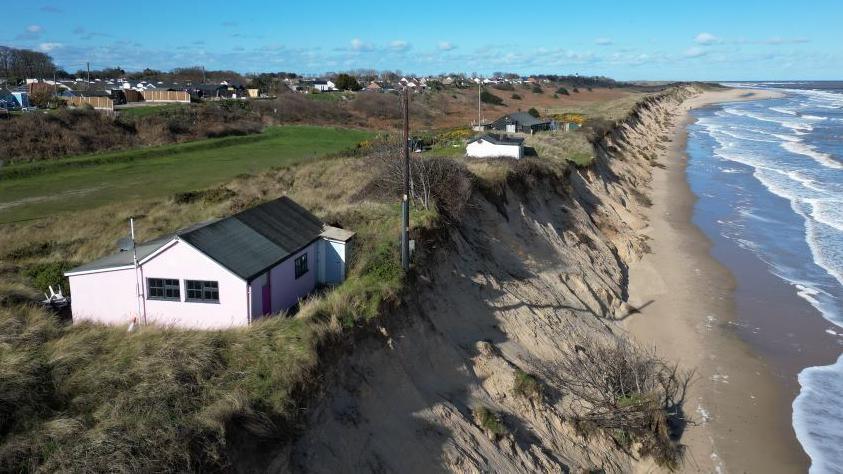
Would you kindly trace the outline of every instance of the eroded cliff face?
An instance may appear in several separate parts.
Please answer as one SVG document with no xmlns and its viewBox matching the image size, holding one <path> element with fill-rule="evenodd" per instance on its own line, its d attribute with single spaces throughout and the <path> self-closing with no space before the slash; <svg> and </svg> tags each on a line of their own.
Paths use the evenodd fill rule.
<svg viewBox="0 0 843 474">
<path fill-rule="evenodd" d="M 291 448 L 276 460 L 273 469 L 314 472 L 482 472 L 574 472 L 602 469 L 608 472 L 626 472 L 652 467 L 652 461 L 635 459 L 601 435 L 582 439 L 567 420 L 562 402 L 565 394 L 547 378 L 543 398 L 518 396 L 513 391 L 517 370 L 541 375 L 570 348 L 565 337 L 573 331 L 618 333 L 615 321 L 627 315 L 631 309 L 626 303 L 627 265 L 646 251 L 646 242 L 639 232 L 645 224 L 641 217 L 654 158 L 660 155 L 676 109 L 695 90 L 685 87 L 658 98 L 646 99 L 627 119 L 595 145 L 597 160 L 588 169 L 570 169 L 562 176 L 533 170 L 512 175 L 502 190 L 475 194 L 461 223 L 451 227 L 446 240 L 429 249 L 424 265 L 419 265 L 404 304 L 383 321 L 377 336 L 363 338 L 326 373 L 321 396 L 309 410 L 307 428 Z M 480 426 L 471 411 L 481 405 L 499 413 L 508 433 L 496 437 Z"/>
</svg>

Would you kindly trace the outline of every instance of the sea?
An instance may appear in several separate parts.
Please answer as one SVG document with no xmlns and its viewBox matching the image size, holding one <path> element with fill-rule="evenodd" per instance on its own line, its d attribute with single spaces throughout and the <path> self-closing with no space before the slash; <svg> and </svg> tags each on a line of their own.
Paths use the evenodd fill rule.
<svg viewBox="0 0 843 474">
<path fill-rule="evenodd" d="M 775 90 L 785 95 L 781 98 L 720 104 L 691 112 L 696 121 L 688 128 L 688 181 L 697 199 L 693 220 L 713 242 L 712 255 L 735 274 L 736 318 L 730 324 L 770 365 L 789 401 L 794 434 L 811 461 L 810 473 L 843 473 L 843 81 L 794 81 L 782 82 L 724 83 L 730 87 Z"/>
</svg>

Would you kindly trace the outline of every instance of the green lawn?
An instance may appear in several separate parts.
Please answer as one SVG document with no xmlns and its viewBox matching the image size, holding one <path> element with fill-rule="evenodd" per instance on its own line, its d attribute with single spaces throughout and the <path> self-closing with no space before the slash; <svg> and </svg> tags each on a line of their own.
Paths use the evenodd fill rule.
<svg viewBox="0 0 843 474">
<path fill-rule="evenodd" d="M 314 159 L 348 148 L 372 136 L 367 131 L 309 126 L 271 127 L 259 135 L 202 140 L 183 144 L 154 147 L 122 152 L 84 156 L 37 164 L 6 167 L 0 178 L 0 224 L 49 216 L 65 211 L 84 209 L 128 199 L 163 197 L 178 192 L 202 189 L 228 180 L 240 174 L 258 172 L 274 166 L 286 166 Z"/>
<path fill-rule="evenodd" d="M 117 109 L 121 117 L 132 118 L 140 118 L 148 116 L 181 110 L 190 108 L 192 104 L 180 103 L 166 103 L 162 104 L 154 104 Z"/>
</svg>

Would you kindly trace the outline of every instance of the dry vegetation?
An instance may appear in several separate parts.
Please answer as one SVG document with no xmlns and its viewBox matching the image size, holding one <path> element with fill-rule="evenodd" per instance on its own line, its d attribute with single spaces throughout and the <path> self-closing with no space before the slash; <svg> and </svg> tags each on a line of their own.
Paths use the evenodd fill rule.
<svg viewBox="0 0 843 474">
<path fill-rule="evenodd" d="M 653 457 L 657 463 L 671 470 L 677 469 L 681 464 L 684 447 L 677 441 L 687 421 L 682 410 L 685 394 L 693 374 L 680 370 L 676 364 L 671 364 L 659 358 L 654 351 L 640 348 L 626 338 L 614 336 L 603 337 L 592 333 L 586 334 L 571 327 L 567 344 L 571 348 L 560 360 L 547 364 L 543 370 L 544 377 L 557 383 L 565 391 L 568 412 L 578 431 L 585 436 L 601 433 L 612 438 L 619 447 L 633 454 Z"/>
<path fill-rule="evenodd" d="M 238 439 L 244 437 L 256 442 L 274 442 L 287 435 L 297 416 L 301 394 L 311 383 L 320 346 L 370 319 L 398 300 L 403 277 L 395 243 L 400 216 L 393 190 L 370 184 L 372 176 L 385 183 L 391 166 L 387 158 L 363 155 L 330 159 L 238 178 L 219 188 L 179 194 L 165 200 L 125 203 L 43 220 L 0 227 L 0 302 L 0 465 L 13 471 L 47 470 L 140 472 L 227 469 L 232 466 Z M 112 251 L 115 239 L 125 233 L 126 218 L 134 214 L 141 238 L 150 238 L 206 218 L 228 214 L 286 193 L 330 223 L 356 230 L 357 242 L 347 281 L 336 289 L 303 302 L 296 316 L 268 318 L 247 328 L 224 331 L 194 331 L 148 327 L 129 334 L 125 329 L 87 324 L 68 326 L 51 313 L 27 304 L 41 289 L 29 269 L 76 264 Z M 420 206 L 411 216 L 416 233 L 437 225 L 439 212 L 452 204 L 439 201 L 441 181 L 431 182 L 434 187 L 427 210 Z M 447 177 L 447 184 L 470 188 L 468 175 Z M 60 280 L 60 271 L 49 273 Z"/>
<path fill-rule="evenodd" d="M 0 227 L 0 466 L 7 471 L 137 472 L 230 470 L 265 443 L 277 444 L 293 434 L 309 390 L 314 389 L 321 350 L 345 338 L 400 301 L 404 275 L 398 264 L 396 239 L 399 219 L 396 143 L 371 143 L 352 154 L 239 177 L 220 187 L 182 192 L 165 199 L 130 202 Z M 111 252 L 130 215 L 138 216 L 138 234 L 145 240 L 204 219 L 226 215 L 286 193 L 329 223 L 357 231 L 357 242 L 347 281 L 337 288 L 304 301 L 296 315 L 267 318 L 247 328 L 222 331 L 193 331 L 147 327 L 131 333 L 122 328 L 67 324 L 53 314 L 28 304 L 42 289 L 44 282 L 60 283 L 60 269 Z M 573 419 L 583 434 L 605 433 L 626 450 L 652 455 L 670 469 L 681 460 L 682 449 L 674 439 L 687 377 L 653 355 L 620 340 L 598 340 L 572 334 L 570 356 L 538 375 L 516 371 L 513 395 L 540 402 L 543 398 L 543 381 L 555 377 L 566 390 Z M 571 159 L 563 154 L 557 160 L 526 159 L 516 164 L 500 160 L 467 161 L 413 155 L 414 209 L 411 218 L 416 240 L 441 230 L 443 223 L 456 224 L 473 191 L 498 186 L 514 175 L 534 173 L 564 174 Z M 272 101 L 255 103 L 259 114 L 281 121 L 304 121 L 314 106 L 325 120 L 346 120 L 350 110 L 391 122 L 390 95 L 360 95 L 351 104 L 315 101 L 300 95 L 282 96 L 288 109 L 276 111 Z M 460 100 L 438 102 L 440 97 L 463 90 L 415 97 L 418 117 L 434 117 L 464 125 Z M 476 422 L 492 439 L 508 435 L 502 417 L 482 405 L 472 412 Z M 555 153 L 552 148 L 583 149 L 587 146 L 572 134 L 537 140 L 534 145 L 543 154 Z M 461 132 L 451 130 L 443 142 L 458 140 Z M 526 91 L 525 96 L 553 97 Z"/>
<path fill-rule="evenodd" d="M 301 123 L 382 129 L 394 129 L 400 116 L 398 95 L 391 93 L 326 94 L 308 95 L 285 93 L 271 100 L 239 101 L 235 100 L 185 105 L 134 108 L 123 110 L 113 117 L 89 109 L 69 110 L 24 114 L 0 121 L 0 155 L 11 161 L 27 161 L 188 141 L 205 138 L 258 133 L 267 125 Z M 569 112 L 583 113 L 588 117 L 605 117 L 612 121 L 623 116 L 643 94 L 632 89 L 596 89 L 565 96 L 532 93 L 522 86 L 514 86 L 515 90 L 522 96 L 521 100 L 505 100 L 503 105 L 483 104 L 484 118 L 490 120 L 506 113 L 534 108 L 544 116 Z M 477 90 L 470 88 L 464 89 L 451 88 L 412 95 L 411 118 L 415 129 L 438 130 L 464 126 L 477 119 Z M 556 85 L 548 85 L 547 90 L 554 90 Z"/>
</svg>

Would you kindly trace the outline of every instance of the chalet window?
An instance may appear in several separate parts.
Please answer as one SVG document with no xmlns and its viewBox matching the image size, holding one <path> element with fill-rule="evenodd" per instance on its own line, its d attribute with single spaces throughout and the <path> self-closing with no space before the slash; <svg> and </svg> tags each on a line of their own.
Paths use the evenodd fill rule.
<svg viewBox="0 0 843 474">
<path fill-rule="evenodd" d="M 218 281 L 208 281 L 186 280 L 186 301 L 201 302 L 219 302 L 219 296 Z"/>
<path fill-rule="evenodd" d="M 307 254 L 306 253 L 295 259 L 295 278 L 298 279 L 303 275 L 308 272 Z"/>
<path fill-rule="evenodd" d="M 180 301 L 180 284 L 178 279 L 147 278 L 148 295 L 147 298 L 150 299 L 171 300 Z"/>
</svg>

